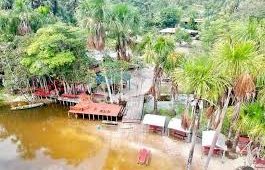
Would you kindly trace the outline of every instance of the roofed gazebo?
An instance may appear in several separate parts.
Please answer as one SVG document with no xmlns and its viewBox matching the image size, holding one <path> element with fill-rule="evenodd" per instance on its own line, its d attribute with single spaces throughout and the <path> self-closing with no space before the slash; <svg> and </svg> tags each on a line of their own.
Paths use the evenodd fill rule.
<svg viewBox="0 0 265 170">
<path fill-rule="evenodd" d="M 208 154 L 211 145 L 215 134 L 215 131 L 211 130 L 209 131 L 203 131 L 202 134 L 202 145 L 204 154 Z M 216 145 L 214 149 L 214 154 L 217 154 L 218 155 L 222 153 L 222 152 L 227 150 L 227 147 L 225 143 L 225 137 L 224 135 L 220 133 L 219 136 L 218 141 L 217 139 Z"/>
<path fill-rule="evenodd" d="M 181 119 L 177 118 L 173 118 L 169 121 L 168 128 L 168 135 L 172 137 L 180 139 L 185 140 L 188 138 L 188 133 L 189 133 L 188 129 L 184 129 L 181 125 Z"/>
<path fill-rule="evenodd" d="M 148 126 L 149 131 L 156 133 L 160 133 L 162 134 L 164 133 L 167 121 L 167 117 L 165 116 L 156 115 L 152 114 L 146 114 L 143 119 L 142 123 L 147 126 Z"/>
</svg>

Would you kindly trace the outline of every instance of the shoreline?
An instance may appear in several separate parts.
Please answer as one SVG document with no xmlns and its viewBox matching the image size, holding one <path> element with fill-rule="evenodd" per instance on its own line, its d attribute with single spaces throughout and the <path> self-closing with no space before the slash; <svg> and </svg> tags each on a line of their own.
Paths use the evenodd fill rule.
<svg viewBox="0 0 265 170">
<path fill-rule="evenodd" d="M 188 157 L 190 146 L 192 144 L 182 141 L 173 139 L 163 134 L 163 136 L 146 132 L 143 133 L 143 128 L 142 124 L 130 124 L 130 126 L 133 126 L 133 129 L 126 129 L 122 128 L 123 123 L 120 122 L 118 127 L 113 128 L 105 128 L 105 127 L 100 130 L 102 136 L 111 141 L 116 145 L 122 141 L 124 136 L 127 136 L 126 140 L 134 149 L 138 150 L 142 147 L 147 147 L 153 152 L 162 153 L 172 160 L 172 163 L 178 161 L 176 162 L 180 163 L 181 168 L 185 169 L 186 161 Z M 233 160 L 226 157 L 224 158 L 223 163 L 220 156 L 213 156 L 209 165 L 209 169 L 220 170 L 226 169 L 227 170 L 235 170 L 236 168 L 244 165 L 244 157 L 240 157 Z M 202 153 L 201 148 L 201 143 L 197 142 L 195 148 L 193 160 L 193 165 L 193 169 L 199 170 L 203 169 L 203 166 L 207 156 Z M 13 95 L 2 93 L 2 97 L 5 99 L 3 104 L 6 104 L 20 100 L 21 101 L 26 101 L 25 97 L 20 95 Z M 87 126 L 94 126 L 95 122 L 91 122 L 87 120 L 83 122 Z M 84 121 L 82 120 L 77 120 L 77 122 Z M 194 166 L 197 165 L 195 168 Z"/>
</svg>

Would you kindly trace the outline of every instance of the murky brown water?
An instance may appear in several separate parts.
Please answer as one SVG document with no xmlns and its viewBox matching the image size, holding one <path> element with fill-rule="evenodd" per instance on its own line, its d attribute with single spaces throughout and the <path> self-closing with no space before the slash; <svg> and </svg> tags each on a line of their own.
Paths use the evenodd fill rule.
<svg viewBox="0 0 265 170">
<path fill-rule="evenodd" d="M 134 137 L 129 133 L 122 133 L 116 128 L 96 128 L 101 123 L 84 120 L 69 119 L 67 116 L 67 108 L 57 105 L 44 106 L 45 107 L 22 111 L 10 111 L 8 107 L 0 107 L 0 170 L 70 170 L 74 169 L 81 170 L 165 170 L 182 169 L 180 164 L 158 149 L 152 150 L 152 158 L 150 166 L 142 166 L 136 164 L 137 152 L 142 145 L 156 146 L 154 140 L 159 140 L 160 136 L 154 136 L 148 137 L 140 135 L 134 135 Z M 123 129 L 123 131 L 131 131 L 128 129 Z"/>
</svg>

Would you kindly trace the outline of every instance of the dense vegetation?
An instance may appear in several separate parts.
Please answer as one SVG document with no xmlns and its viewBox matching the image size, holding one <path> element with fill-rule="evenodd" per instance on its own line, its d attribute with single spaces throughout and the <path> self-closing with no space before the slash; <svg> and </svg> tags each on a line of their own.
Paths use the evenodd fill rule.
<svg viewBox="0 0 265 170">
<path fill-rule="evenodd" d="M 28 87 L 30 78 L 35 77 L 41 79 L 45 77 L 58 79 L 68 83 L 74 82 L 95 84 L 95 74 L 91 68 L 99 64 L 102 68 L 102 75 L 108 83 L 108 79 L 119 82 L 130 64 L 149 64 L 154 66 L 153 94 L 154 98 L 154 112 L 158 114 L 157 101 L 159 96 L 161 80 L 164 76 L 170 78 L 172 93 L 179 91 L 193 95 L 198 103 L 203 101 L 208 121 L 207 129 L 215 129 L 227 134 L 229 139 L 236 144 L 239 135 L 247 135 L 253 140 L 265 146 L 265 105 L 265 61 L 265 2 L 260 0 L 178 0 L 174 1 L 168 0 L 129 0 L 125 2 L 121 0 L 85 0 L 81 1 L 75 0 L 0 0 L 0 73 L 4 73 L 4 86 L 9 92 Z M 183 116 L 191 120 L 195 135 L 200 119 L 199 113 L 187 113 L 187 108 Z M 160 29 L 177 27 L 175 34 L 158 34 Z M 95 51 L 103 55 L 107 59 L 99 63 L 94 58 Z M 108 51 L 115 51 L 118 60 L 109 59 Z M 177 50 L 180 46 L 188 49 L 188 53 Z M 191 31 L 199 32 L 199 36 L 191 37 Z M 223 121 L 225 125 L 222 129 Z"/>
</svg>

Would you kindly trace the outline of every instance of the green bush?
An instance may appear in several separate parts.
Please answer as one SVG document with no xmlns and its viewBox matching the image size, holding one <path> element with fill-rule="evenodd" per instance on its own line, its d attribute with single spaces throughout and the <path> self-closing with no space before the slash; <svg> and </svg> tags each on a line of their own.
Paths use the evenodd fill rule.
<svg viewBox="0 0 265 170">
<path fill-rule="evenodd" d="M 189 33 L 186 31 L 179 28 L 179 29 L 176 30 L 176 34 L 175 38 L 178 43 L 181 44 L 184 42 L 188 43 L 189 45 L 192 41 L 192 40 Z"/>
</svg>

